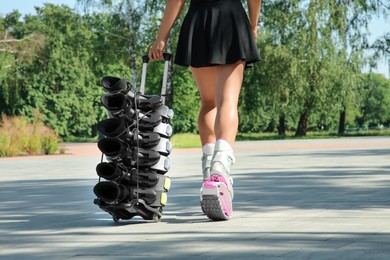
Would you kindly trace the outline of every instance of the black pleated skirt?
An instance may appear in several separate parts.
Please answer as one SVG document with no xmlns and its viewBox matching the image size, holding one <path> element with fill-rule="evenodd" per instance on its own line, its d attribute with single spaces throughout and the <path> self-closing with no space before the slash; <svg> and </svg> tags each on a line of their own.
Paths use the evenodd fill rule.
<svg viewBox="0 0 390 260">
<path fill-rule="evenodd" d="M 175 58 L 175 63 L 182 66 L 191 66 L 196 68 L 227 64 L 233 64 L 239 61 L 245 61 L 247 65 L 260 60 L 259 55 L 247 15 L 240 0 L 191 0 L 190 6 L 181 27 Z"/>
</svg>

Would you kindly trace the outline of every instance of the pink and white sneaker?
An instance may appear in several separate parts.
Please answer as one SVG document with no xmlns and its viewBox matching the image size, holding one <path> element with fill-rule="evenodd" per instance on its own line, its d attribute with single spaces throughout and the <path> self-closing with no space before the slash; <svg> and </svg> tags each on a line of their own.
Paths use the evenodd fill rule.
<svg viewBox="0 0 390 260">
<path fill-rule="evenodd" d="M 210 175 L 210 179 L 204 181 L 200 192 L 201 196 L 201 206 L 202 210 L 207 216 L 209 218 L 216 221 L 227 220 L 231 218 L 233 211 L 233 207 L 232 202 L 234 194 L 233 191 L 233 180 L 229 175 L 231 166 L 235 160 L 232 149 L 228 143 L 222 140 L 218 140 L 216 144 L 215 150 L 211 166 Z"/>
</svg>

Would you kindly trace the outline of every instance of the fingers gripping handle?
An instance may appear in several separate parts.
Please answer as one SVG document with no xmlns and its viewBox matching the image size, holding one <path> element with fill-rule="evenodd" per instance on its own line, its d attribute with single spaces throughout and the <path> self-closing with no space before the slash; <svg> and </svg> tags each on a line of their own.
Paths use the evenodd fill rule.
<svg viewBox="0 0 390 260">
<path fill-rule="evenodd" d="M 167 85 L 169 70 L 169 64 L 171 60 L 172 56 L 172 54 L 168 53 L 163 53 L 164 61 L 164 70 L 162 86 L 161 91 L 161 95 L 163 99 L 164 104 L 165 102 L 165 98 Z M 146 78 L 147 69 L 147 65 L 149 61 L 149 59 L 148 55 L 143 55 L 142 58 L 143 65 L 142 68 L 141 85 L 140 90 L 141 94 L 144 94 Z"/>
</svg>

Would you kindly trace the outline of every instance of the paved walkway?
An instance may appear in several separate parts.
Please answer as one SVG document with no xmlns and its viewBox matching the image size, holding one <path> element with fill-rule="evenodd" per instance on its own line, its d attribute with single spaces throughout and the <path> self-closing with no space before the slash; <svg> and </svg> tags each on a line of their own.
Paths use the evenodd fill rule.
<svg viewBox="0 0 390 260">
<path fill-rule="evenodd" d="M 235 187 L 235 212 L 232 220 L 225 222 L 210 222 L 200 211 L 198 194 L 200 185 L 199 165 L 200 159 L 199 149 L 175 150 L 172 155 L 172 169 L 168 174 L 172 179 L 172 187 L 168 195 L 168 203 L 161 223 L 147 223 L 139 218 L 114 224 L 109 216 L 92 203 L 94 196 L 92 190 L 97 181 L 95 166 L 101 160 L 95 144 L 66 145 L 67 154 L 58 156 L 46 156 L 0 159 L 0 259 L 9 259 L 290 259 L 389 259 L 390 253 L 390 137 L 373 138 L 351 138 L 314 140 L 238 142 L 236 156 L 238 161 L 234 167 Z"/>
</svg>

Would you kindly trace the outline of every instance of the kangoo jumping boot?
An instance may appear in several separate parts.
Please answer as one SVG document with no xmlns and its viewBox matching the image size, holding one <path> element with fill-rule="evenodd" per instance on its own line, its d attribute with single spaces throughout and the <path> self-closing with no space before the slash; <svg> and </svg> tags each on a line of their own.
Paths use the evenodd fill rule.
<svg viewBox="0 0 390 260">
<path fill-rule="evenodd" d="M 233 189 L 233 180 L 230 176 L 230 170 L 233 163 L 234 165 L 235 159 L 231 146 L 225 140 L 217 140 L 211 164 L 210 174 L 210 178 L 204 181 L 201 190 L 201 208 L 208 218 L 219 221 L 223 220 L 227 220 L 231 218 L 233 211 L 232 201 L 234 196 Z"/>
<path fill-rule="evenodd" d="M 212 159 L 214 151 L 215 144 L 213 143 L 206 143 L 202 148 L 202 153 L 203 153 L 201 158 L 202 166 L 202 171 L 203 179 L 202 183 L 210 179 L 210 172 Z M 205 213 L 203 209 L 203 206 L 202 209 L 203 213 Z M 201 191 L 202 193 L 202 188 Z"/>
<path fill-rule="evenodd" d="M 201 159 L 202 163 L 202 169 L 203 177 L 203 181 L 209 180 L 210 178 L 210 172 L 212 159 L 214 151 L 215 144 L 213 143 L 206 143 L 202 148 L 202 150 L 203 154 Z"/>
</svg>

